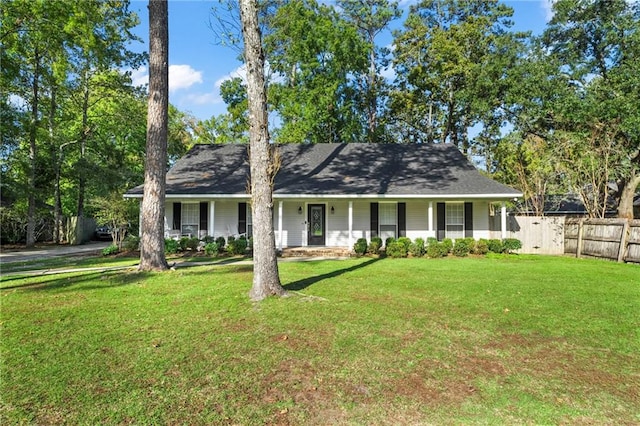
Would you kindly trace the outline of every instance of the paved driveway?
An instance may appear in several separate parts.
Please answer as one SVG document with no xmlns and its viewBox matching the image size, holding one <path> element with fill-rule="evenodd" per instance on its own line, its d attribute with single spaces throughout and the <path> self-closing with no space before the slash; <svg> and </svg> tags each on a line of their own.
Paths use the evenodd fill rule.
<svg viewBox="0 0 640 426">
<path fill-rule="evenodd" d="M 0 251 L 0 263 L 22 262 L 56 257 L 71 256 L 78 254 L 89 254 L 98 253 L 112 243 L 110 242 L 92 242 L 81 245 L 69 246 L 70 245 L 36 247 L 32 249 L 14 250 L 4 250 Z"/>
</svg>

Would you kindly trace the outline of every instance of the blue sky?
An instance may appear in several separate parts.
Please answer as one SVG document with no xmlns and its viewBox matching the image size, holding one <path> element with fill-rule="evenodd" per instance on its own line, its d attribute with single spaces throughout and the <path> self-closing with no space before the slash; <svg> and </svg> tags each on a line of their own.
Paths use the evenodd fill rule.
<svg viewBox="0 0 640 426">
<path fill-rule="evenodd" d="M 169 26 L 170 102 L 181 110 L 190 112 L 199 119 L 206 119 L 225 112 L 226 108 L 219 94 L 219 87 L 222 81 L 229 78 L 242 75 L 241 64 L 237 59 L 238 53 L 231 48 L 216 44 L 216 38 L 210 26 L 211 10 L 218 0 L 169 0 Z M 503 2 L 514 8 L 514 30 L 540 33 L 551 16 L 550 11 L 551 0 L 506 0 Z M 132 0 L 130 9 L 139 15 L 141 23 L 135 30 L 136 34 L 144 40 L 145 45 L 132 46 L 136 50 L 148 50 L 148 24 L 147 1 Z M 145 67 L 133 72 L 134 83 L 143 84 L 148 81 L 148 71 Z M 381 34 L 379 43 L 384 44 L 391 43 L 391 34 Z M 405 9 L 413 2 L 409 0 L 402 0 L 401 5 Z M 397 21 L 396 25 L 402 25 L 403 19 Z"/>
</svg>

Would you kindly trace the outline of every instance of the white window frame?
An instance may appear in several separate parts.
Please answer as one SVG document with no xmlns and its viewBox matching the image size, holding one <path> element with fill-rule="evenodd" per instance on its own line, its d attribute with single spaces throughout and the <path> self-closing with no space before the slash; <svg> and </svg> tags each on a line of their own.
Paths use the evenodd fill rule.
<svg viewBox="0 0 640 426">
<path fill-rule="evenodd" d="M 199 236 L 200 214 L 200 203 L 182 203 L 181 214 L 181 235 L 186 236 L 197 237 Z M 188 211 L 195 207 L 194 211 Z"/>
<path fill-rule="evenodd" d="M 378 234 L 383 241 L 390 237 L 397 238 L 398 236 L 398 211 L 397 202 L 379 202 L 378 207 Z M 388 207 L 393 206 L 393 220 L 388 220 L 388 215 L 383 215 L 383 206 Z M 393 230 L 390 229 L 393 227 Z"/>
<path fill-rule="evenodd" d="M 464 202 L 450 202 L 445 204 L 445 237 L 448 238 L 455 239 L 464 238 L 465 234 L 465 213 Z M 460 229 L 449 229 L 455 227 Z"/>
</svg>

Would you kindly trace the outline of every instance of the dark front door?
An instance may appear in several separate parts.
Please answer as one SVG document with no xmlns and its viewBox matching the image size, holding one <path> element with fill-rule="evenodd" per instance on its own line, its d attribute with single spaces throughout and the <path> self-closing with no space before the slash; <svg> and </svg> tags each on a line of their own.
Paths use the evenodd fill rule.
<svg viewBox="0 0 640 426">
<path fill-rule="evenodd" d="M 308 245 L 313 246 L 321 246 L 325 245 L 325 205 L 321 204 L 310 204 L 308 207 Z"/>
</svg>

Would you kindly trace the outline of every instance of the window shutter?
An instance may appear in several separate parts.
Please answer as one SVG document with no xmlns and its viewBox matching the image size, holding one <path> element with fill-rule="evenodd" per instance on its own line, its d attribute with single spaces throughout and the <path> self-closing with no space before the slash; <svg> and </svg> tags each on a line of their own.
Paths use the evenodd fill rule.
<svg viewBox="0 0 640 426">
<path fill-rule="evenodd" d="M 400 201 L 397 205 L 397 214 L 398 236 L 400 237 L 406 237 L 406 203 Z"/>
<path fill-rule="evenodd" d="M 378 235 L 379 217 L 378 204 L 377 202 L 374 202 L 370 204 L 370 222 L 371 238 L 379 236 Z"/>
<path fill-rule="evenodd" d="M 206 202 L 202 202 L 200 203 L 199 214 L 200 217 L 199 222 L 199 227 L 200 231 L 208 231 L 208 203 Z"/>
<path fill-rule="evenodd" d="M 464 221 L 465 233 L 465 237 L 473 237 L 473 202 L 464 202 Z"/>
<path fill-rule="evenodd" d="M 173 228 L 171 229 L 177 230 L 181 230 L 181 203 L 177 202 L 173 202 Z"/>
<path fill-rule="evenodd" d="M 438 242 L 445 238 L 445 219 L 446 221 L 445 212 L 445 207 L 446 207 L 445 203 L 437 203 L 437 236 Z"/>
<path fill-rule="evenodd" d="M 246 216 L 247 203 L 245 202 L 242 202 L 238 203 L 238 233 L 241 234 L 245 234 L 247 231 L 247 214 Z"/>
</svg>

